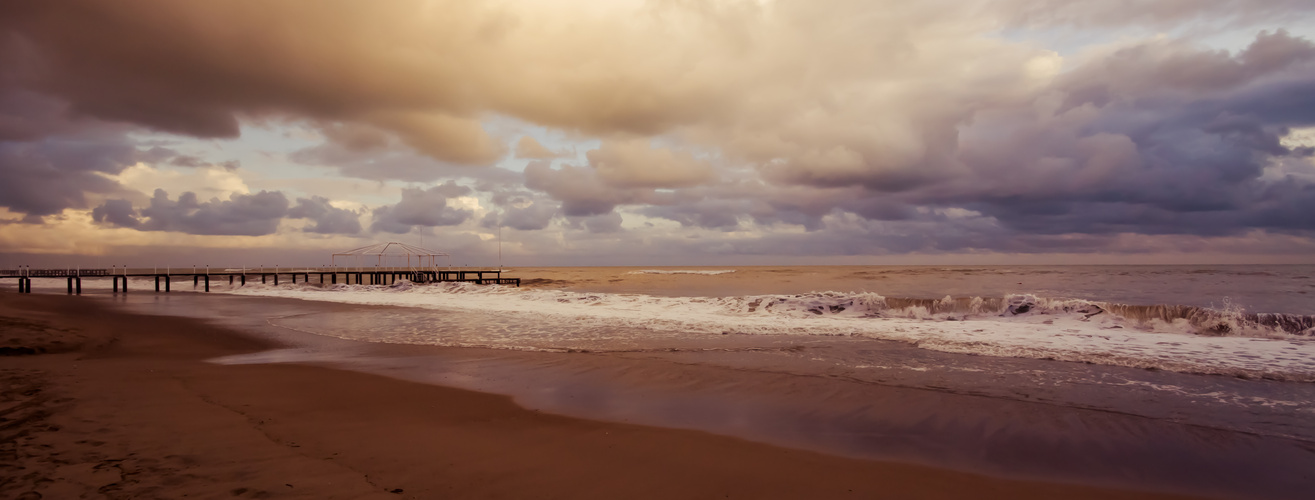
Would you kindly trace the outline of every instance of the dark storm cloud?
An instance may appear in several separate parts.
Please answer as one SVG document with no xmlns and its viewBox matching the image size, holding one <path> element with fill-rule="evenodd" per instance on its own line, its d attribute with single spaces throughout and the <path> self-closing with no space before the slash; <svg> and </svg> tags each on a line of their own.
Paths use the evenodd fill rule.
<svg viewBox="0 0 1315 500">
<path fill-rule="evenodd" d="M 705 200 L 700 202 L 690 203 L 684 203 L 667 206 L 649 206 L 639 211 L 644 215 L 676 221 L 687 227 L 696 227 L 729 231 L 739 228 L 740 224 L 738 215 L 750 211 L 743 201 L 738 202 L 726 200 Z"/>
<path fill-rule="evenodd" d="M 1076 103 L 1043 123 L 1022 116 L 987 118 L 978 124 L 990 132 L 968 131 L 962 141 L 960 158 L 973 173 L 921 191 L 911 191 L 900 198 L 915 203 L 959 204 L 997 217 L 1012 227 L 1029 233 L 1108 232 L 1231 234 L 1258 227 L 1279 230 L 1315 230 L 1315 219 L 1294 220 L 1273 207 L 1310 205 L 1310 184 L 1299 178 L 1262 179 L 1265 169 L 1288 157 L 1310 157 L 1309 149 L 1284 147 L 1280 140 L 1294 128 L 1315 126 L 1315 44 L 1280 32 L 1260 35 L 1249 49 L 1235 56 L 1156 44 L 1130 48 L 1069 74 L 1059 89 L 1076 89 L 1067 96 L 1100 94 L 1100 98 Z"/>
<path fill-rule="evenodd" d="M 525 171 L 525 186 L 562 202 L 562 213 L 570 218 L 609 214 L 623 206 L 645 216 L 674 220 L 691 229 L 734 230 L 747 220 L 767 229 L 779 224 L 803 225 L 817 240 L 816 252 L 849 251 L 866 245 L 825 230 L 827 217 L 846 213 L 884 224 L 880 235 L 882 252 L 988 249 L 1026 252 L 1082 247 L 1093 252 L 1113 234 L 1235 236 L 1258 229 L 1307 235 L 1315 230 L 1315 217 L 1302 216 L 1315 208 L 1315 166 L 1310 165 L 1311 147 L 1287 147 L 1282 140 L 1296 129 L 1315 125 L 1315 44 L 1282 31 L 1260 33 L 1249 47 L 1236 53 L 1204 49 L 1174 40 L 1154 40 L 1091 58 L 1021 104 L 966 111 L 960 123 L 918 130 L 935 151 L 908 161 L 866 164 L 845 163 L 865 156 L 772 162 L 760 168 L 767 186 L 730 182 L 669 190 L 635 189 L 610 183 L 594 162 L 584 166 L 531 163 Z M 928 214 L 951 213 L 944 210 L 982 214 L 972 222 Z M 1287 175 L 1266 174 L 1282 164 Z M 743 251 L 767 252 L 746 242 Z M 1083 232 L 1091 237 L 1059 236 Z"/>
<path fill-rule="evenodd" d="M 582 229 L 591 234 L 609 234 L 621 232 L 622 230 L 623 217 L 619 214 L 614 212 L 604 214 L 587 216 L 573 217 L 568 218 L 570 226 L 576 229 Z"/>
<path fill-rule="evenodd" d="M 406 234 L 416 227 L 454 226 L 463 223 L 474 214 L 469 210 L 452 207 L 449 199 L 471 194 L 470 188 L 449 181 L 443 184 L 426 189 L 410 188 L 403 190 L 401 199 L 397 204 L 378 207 L 372 211 L 373 220 L 371 230 L 377 232 L 387 232 L 397 234 Z"/>
<path fill-rule="evenodd" d="M 121 194 L 126 191 L 116 182 L 103 176 L 117 174 L 137 161 L 140 154 L 132 141 L 126 136 L 131 127 L 69 116 L 67 106 L 59 101 L 27 91 L 3 87 L 4 83 L 12 78 L 12 68 L 0 67 L 0 206 L 33 217 L 39 217 L 58 214 L 67 208 L 88 208 L 87 194 Z"/>
<path fill-rule="evenodd" d="M 106 201 L 100 206 L 93 209 L 92 214 L 94 222 L 107 224 L 120 227 L 137 228 L 141 225 L 137 212 L 130 201 L 122 199 L 112 199 Z"/>
<path fill-rule="evenodd" d="M 482 106 L 520 94 L 520 86 L 468 83 L 498 68 L 517 67 L 470 49 L 487 46 L 488 26 L 508 16 L 502 11 L 462 2 L 433 3 L 404 1 L 369 6 L 353 2 L 292 1 L 286 2 L 232 1 L 76 0 L 58 5 L 45 2 L 5 2 L 0 8 L 4 64 L 21 68 L 8 83 L 59 97 L 76 113 L 106 120 L 135 123 L 159 131 L 211 138 L 237 138 L 241 119 L 288 115 L 368 124 L 423 154 L 454 164 L 487 166 L 502 157 L 507 147 L 484 132 L 476 116 Z M 362 136 L 333 135 L 356 148 Z M 444 12 L 442 17 L 421 14 L 431 8 Z M 383 33 L 371 26 L 390 26 Z M 406 52 L 420 57 L 395 57 Z"/>
<path fill-rule="evenodd" d="M 1112 233 L 1235 235 L 1259 228 L 1282 232 L 1315 230 L 1315 218 L 1297 215 L 1315 204 L 1310 147 L 1285 147 L 1281 140 L 1295 128 L 1315 126 L 1315 45 L 1281 31 L 1260 34 L 1249 48 L 1236 54 L 1204 50 L 1180 43 L 1155 41 L 1113 52 L 1067 74 L 1027 106 L 981 110 L 956 133 L 952 166 L 937 158 L 938 167 L 928 170 L 924 161 L 872 170 L 845 170 L 841 175 L 875 176 L 845 180 L 825 164 L 814 170 L 805 163 L 787 164 L 798 175 L 768 168 L 763 174 L 777 186 L 750 194 L 703 190 L 709 201 L 645 208 L 642 213 L 705 228 L 727 227 L 736 215 L 750 215 L 759 224 L 791 223 L 816 231 L 827 214 L 852 213 L 873 221 L 917 221 L 920 209 L 961 207 L 998 219 L 1002 226 L 981 228 L 982 236 L 966 240 L 937 232 L 950 250 L 955 240 L 1000 249 L 1013 248 L 1007 241 L 1025 234 Z M 1307 175 L 1265 176 L 1266 171 L 1281 163 Z M 1052 115 L 1037 114 L 1036 110 L 1061 102 Z M 948 168 L 954 175 L 927 176 Z M 553 196 L 574 195 L 579 194 L 560 190 Z"/>
<path fill-rule="evenodd" d="M 287 217 L 295 219 L 310 219 L 313 224 L 306 227 L 304 231 L 319 234 L 359 234 L 362 229 L 357 212 L 351 210 L 333 207 L 328 199 L 320 196 L 313 196 L 309 198 L 297 198 L 297 204 L 288 211 Z"/>
<path fill-rule="evenodd" d="M 494 205 L 500 207 L 498 211 L 488 213 L 480 224 L 484 227 L 489 228 L 506 227 L 521 230 L 541 230 L 546 228 L 559 213 L 560 205 L 548 197 L 525 191 L 517 191 L 497 190 L 492 193 L 491 200 Z"/>
<path fill-rule="evenodd" d="M 598 178 L 595 172 L 587 167 L 564 165 L 554 170 L 549 162 L 535 161 L 527 166 L 524 173 L 526 187 L 546 193 L 562 203 L 562 210 L 566 216 L 589 216 L 609 213 L 619 204 L 632 202 L 635 198 L 630 190 L 620 190 L 607 187 Z"/>
<path fill-rule="evenodd" d="M 180 195 L 177 200 L 171 200 L 165 190 L 157 189 L 147 207 L 134 211 L 126 200 L 111 200 L 92 210 L 95 222 L 134 228 L 144 231 L 168 231 L 202 235 L 227 235 L 256 236 L 272 234 L 277 230 L 279 223 L 288 212 L 288 199 L 280 192 L 261 191 L 254 194 L 232 194 L 228 200 L 213 199 L 205 202 L 199 201 L 195 193 L 187 192 Z"/>
</svg>

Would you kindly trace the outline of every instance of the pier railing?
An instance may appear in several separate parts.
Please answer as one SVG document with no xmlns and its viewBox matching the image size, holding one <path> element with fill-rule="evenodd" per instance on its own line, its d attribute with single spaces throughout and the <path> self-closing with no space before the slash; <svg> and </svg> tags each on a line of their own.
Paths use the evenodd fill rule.
<svg viewBox="0 0 1315 500">
<path fill-rule="evenodd" d="M 9 269 L 5 270 L 0 270 L 0 277 L 14 277 L 18 276 L 37 277 L 69 277 L 110 276 L 110 270 L 104 269 Z"/>
<path fill-rule="evenodd" d="M 31 278 L 65 278 L 68 282 L 68 294 L 81 293 L 81 278 L 98 277 L 109 277 L 113 279 L 113 292 L 118 293 L 121 285 L 124 293 L 128 291 L 128 278 L 154 278 L 156 291 L 170 292 L 174 278 L 192 277 L 194 288 L 203 285 L 206 292 L 210 291 L 211 280 L 227 277 L 230 285 L 246 285 L 248 279 L 260 279 L 263 284 L 279 285 L 281 277 L 289 277 L 292 283 L 310 283 L 312 275 L 318 276 L 319 284 L 337 284 L 341 275 L 343 284 L 388 285 L 404 280 L 420 283 L 461 282 L 480 284 L 520 285 L 520 278 L 503 278 L 500 270 L 460 268 L 454 269 L 422 269 L 401 267 L 317 268 L 296 267 L 290 268 L 226 268 L 222 270 L 199 268 L 176 270 L 167 267 L 163 272 L 157 268 L 123 268 L 106 269 L 35 269 L 25 268 L 0 270 L 0 279 L 17 278 L 20 293 L 31 293 Z"/>
</svg>

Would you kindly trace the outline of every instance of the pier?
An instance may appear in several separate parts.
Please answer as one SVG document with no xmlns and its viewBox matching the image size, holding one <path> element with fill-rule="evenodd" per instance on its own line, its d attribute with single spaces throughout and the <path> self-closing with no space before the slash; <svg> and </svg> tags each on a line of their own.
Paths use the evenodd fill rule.
<svg viewBox="0 0 1315 500">
<path fill-rule="evenodd" d="M 502 278 L 502 269 L 452 269 L 449 254 L 398 242 L 385 242 L 331 254 L 332 265 L 326 267 L 304 268 L 226 268 L 222 271 L 212 271 L 209 266 L 193 267 L 191 272 L 176 271 L 167 266 L 162 274 L 158 269 L 116 267 L 109 269 L 32 269 L 28 267 L 0 271 L 0 280 L 17 279 L 20 293 L 32 293 L 32 279 L 66 279 L 68 294 L 82 294 L 82 278 L 111 278 L 113 293 L 128 293 L 130 278 L 154 278 L 154 292 L 171 292 L 173 283 L 179 279 L 185 282 L 190 277 L 194 288 L 209 292 L 213 279 L 222 281 L 226 276 L 229 286 L 246 286 L 249 280 L 259 279 L 261 284 L 279 285 L 281 277 L 293 283 L 310 283 L 314 275 L 320 284 L 346 284 L 369 285 L 389 285 L 405 280 L 418 284 L 448 282 L 461 282 L 520 286 L 520 278 Z M 446 269 L 438 266 L 437 257 L 447 258 L 449 263 Z M 349 265 L 339 266 L 339 259 L 346 261 Z"/>
<path fill-rule="evenodd" d="M 81 294 L 83 278 L 111 278 L 113 293 L 127 293 L 129 289 L 129 278 L 154 278 L 154 292 L 171 292 L 173 283 L 191 278 L 193 288 L 209 292 L 213 280 L 220 282 L 226 278 L 229 285 L 243 286 L 258 279 L 260 283 L 279 285 L 281 278 L 292 283 L 310 283 L 314 276 L 320 284 L 347 284 L 370 285 L 390 285 L 405 279 L 414 283 L 465 282 L 479 284 L 520 285 L 520 278 L 502 278 L 500 270 L 452 270 L 401 268 L 304 268 L 212 271 L 195 267 L 192 271 L 179 271 L 168 269 L 163 272 L 124 268 L 110 269 L 39 269 L 23 268 L 0 271 L 0 280 L 18 279 L 19 293 L 31 293 L 32 279 L 48 279 L 67 280 L 67 294 Z"/>
</svg>

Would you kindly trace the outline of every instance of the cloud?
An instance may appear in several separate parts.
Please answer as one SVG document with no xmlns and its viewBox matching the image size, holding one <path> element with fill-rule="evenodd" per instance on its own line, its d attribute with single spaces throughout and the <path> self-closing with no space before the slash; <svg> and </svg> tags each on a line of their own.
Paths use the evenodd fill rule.
<svg viewBox="0 0 1315 500">
<path fill-rule="evenodd" d="M 712 165 L 705 161 L 697 160 L 689 151 L 674 152 L 668 149 L 654 148 L 642 141 L 607 141 L 600 148 L 586 153 L 590 166 L 596 170 L 600 179 L 609 186 L 620 188 L 673 188 L 688 187 L 711 181 L 714 177 Z"/>
<path fill-rule="evenodd" d="M 521 191 L 496 191 L 491 198 L 494 204 L 501 207 L 501 211 L 488 213 L 482 222 L 482 226 L 488 228 L 496 228 L 500 226 L 527 231 L 546 229 L 559 212 L 559 205 L 543 196 Z"/>
<path fill-rule="evenodd" d="M 594 235 L 604 235 L 616 233 L 623 231 L 622 227 L 623 219 L 621 215 L 615 212 L 610 212 L 604 214 L 587 216 L 569 217 L 569 223 L 572 228 L 579 230 L 583 230 Z"/>
<path fill-rule="evenodd" d="M 230 172 L 235 171 L 241 166 L 241 162 L 237 160 L 230 160 L 216 163 L 208 162 L 194 156 L 186 155 L 177 155 L 168 160 L 169 165 L 185 167 L 205 167 L 214 166 L 219 167 Z"/>
<path fill-rule="evenodd" d="M 710 229 L 732 230 L 739 228 L 740 224 L 738 216 L 750 210 L 742 204 L 733 201 L 719 200 L 709 200 L 701 202 L 667 206 L 651 206 L 641 211 L 646 216 L 663 218 L 679 222 L 684 226 L 692 226 Z"/>
<path fill-rule="evenodd" d="M 298 163 L 335 169 L 339 173 L 345 176 L 378 181 L 396 180 L 411 182 L 430 182 L 457 177 L 463 177 L 497 183 L 519 180 L 516 174 L 498 167 L 474 169 L 435 159 L 405 148 L 385 145 L 370 145 L 330 142 L 298 150 L 289 155 L 289 159 Z"/>
<path fill-rule="evenodd" d="M 357 212 L 332 206 L 327 198 L 316 196 L 309 198 L 297 198 L 297 204 L 288 211 L 287 217 L 297 219 L 309 219 L 314 223 L 304 228 L 306 232 L 321 234 L 358 234 L 362 229 Z"/>
<path fill-rule="evenodd" d="M 632 201 L 636 198 L 633 193 L 611 189 L 600 181 L 591 168 L 566 165 L 554 169 L 546 162 L 537 161 L 529 163 L 524 173 L 526 187 L 543 192 L 562 202 L 562 210 L 566 216 L 584 216 L 604 214 L 610 212 L 619 204 Z"/>
<path fill-rule="evenodd" d="M 480 96 L 462 83 L 479 74 L 476 55 L 459 53 L 480 27 L 465 25 L 497 14 L 451 2 L 440 16 L 415 16 L 419 3 L 411 2 L 394 6 L 368 6 L 349 3 L 289 2 L 271 6 L 261 2 L 187 2 L 83 0 L 65 10 L 39 4 L 7 4 L 0 9 L 0 29 L 6 31 L 4 63 L 25 69 L 14 78 L 24 87 L 68 100 L 74 113 L 115 121 L 136 123 L 160 131 L 215 138 L 237 138 L 242 118 L 289 114 L 326 120 L 349 120 L 370 124 L 397 135 L 407 144 L 439 160 L 472 165 L 489 165 L 500 156 L 501 147 L 483 130 L 473 115 Z M 434 44 L 435 32 L 444 32 L 456 38 Z M 366 25 L 389 26 L 387 34 L 367 29 Z M 299 28 L 289 32 L 287 22 L 295 20 Z M 400 57 L 407 50 L 420 58 Z"/>
<path fill-rule="evenodd" d="M 55 215 L 68 208 L 83 209 L 89 206 L 89 195 L 116 195 L 126 191 L 116 182 L 105 176 L 117 174 L 136 162 L 139 153 L 134 143 L 126 134 L 128 127 L 92 120 L 69 117 L 64 106 L 57 101 L 24 91 L 0 89 L 0 207 L 37 217 Z"/>
<path fill-rule="evenodd" d="M 92 214 L 93 220 L 97 223 L 102 223 L 120 227 L 137 228 L 141 226 L 141 222 L 138 217 L 137 211 L 130 201 L 122 199 L 112 199 L 106 201 L 101 205 L 93 209 Z"/>
<path fill-rule="evenodd" d="M 514 151 L 514 157 L 522 159 L 545 160 L 566 156 L 566 153 L 551 150 L 541 144 L 531 136 L 526 135 L 521 137 L 516 143 Z"/>
<path fill-rule="evenodd" d="M 428 227 L 451 226 L 461 224 L 473 216 L 473 212 L 467 209 L 457 208 L 450 203 L 451 198 L 468 195 L 471 191 L 468 187 L 457 185 L 453 180 L 427 189 L 411 188 L 403 190 L 401 200 L 397 204 L 379 207 L 372 211 L 373 220 L 371 230 L 377 232 L 387 232 L 397 234 L 406 234 L 416 227 Z"/>
<path fill-rule="evenodd" d="M 147 206 L 135 211 L 127 200 L 109 200 L 92 210 L 95 222 L 147 231 L 168 231 L 202 235 L 225 235 L 258 236 L 272 234 L 277 230 L 280 221 L 288 212 L 288 199 L 280 192 L 261 191 L 255 194 L 232 194 L 228 200 L 213 199 L 201 203 L 193 192 L 186 192 L 173 201 L 164 190 L 157 189 Z"/>
<path fill-rule="evenodd" d="M 1006 13 L 1011 22 L 1018 25 L 1040 27 L 1051 26 L 1106 27 L 1142 24 L 1158 27 L 1170 27 L 1181 26 L 1192 21 L 1229 24 L 1271 22 L 1309 16 L 1315 9 L 1310 3 L 1300 0 L 1125 0 L 1118 2 L 1095 0 L 998 0 L 996 6 L 998 11 Z"/>
<path fill-rule="evenodd" d="M 1118 248 L 1125 235 L 1236 238 L 1258 231 L 1300 239 L 1315 236 L 1315 219 L 1301 215 L 1315 204 L 1315 148 L 1292 145 L 1295 132 L 1315 125 L 1315 46 L 1296 29 L 1260 32 L 1244 50 L 1219 51 L 1182 32 L 1308 19 L 1315 7 L 1289 0 L 1134 0 L 1127 2 L 1031 0 L 892 2 L 803 0 L 570 4 L 523 2 L 404 1 L 375 5 L 344 2 L 74 0 L 70 2 L 10 2 L 0 11 L 0 207 L 35 219 L 87 208 L 101 225 L 256 233 L 272 229 L 253 222 L 203 223 L 254 199 L 159 201 L 190 216 L 134 211 L 121 200 L 141 201 L 119 184 L 135 162 L 238 169 L 238 163 L 219 163 L 134 139 L 152 130 L 203 138 L 236 138 L 244 122 L 317 129 L 325 142 L 290 153 L 286 159 L 397 187 L 396 181 L 426 183 L 371 211 L 373 231 L 404 233 L 420 227 L 460 227 L 477 214 L 452 202 L 454 197 L 489 197 L 497 209 L 466 227 L 493 225 L 636 243 L 620 227 L 622 215 L 677 221 L 671 241 L 710 252 L 870 252 Z M 1089 46 L 1064 57 L 1038 43 L 1013 41 L 1011 30 L 1069 30 L 1086 29 L 1118 42 Z M 351 214 L 311 196 L 279 216 L 309 219 L 312 232 L 351 233 Z M 565 160 L 507 121 L 598 146 L 578 162 Z M 532 160 L 522 173 L 492 165 L 506 158 L 513 140 L 512 157 Z M 243 171 L 259 167 L 244 155 Z"/>
<path fill-rule="evenodd" d="M 1315 125 L 1315 44 L 1279 32 L 1261 33 L 1248 49 L 1234 56 L 1158 41 L 1123 49 L 1074 70 L 1034 102 L 1036 108 L 983 113 L 960 135 L 958 159 L 969 168 L 967 174 L 907 193 L 904 198 L 923 203 L 954 203 L 993 215 L 1013 226 L 1031 232 L 1114 232 L 1236 234 L 1253 227 L 1307 231 L 1315 226 L 1266 215 L 1276 201 L 1304 206 L 1311 184 L 1298 177 L 1262 180 L 1266 167 L 1291 156 L 1309 156 L 1309 151 L 1282 146 L 1282 140 L 1293 128 Z M 1059 104 L 1041 115 L 1034 110 Z"/>
</svg>

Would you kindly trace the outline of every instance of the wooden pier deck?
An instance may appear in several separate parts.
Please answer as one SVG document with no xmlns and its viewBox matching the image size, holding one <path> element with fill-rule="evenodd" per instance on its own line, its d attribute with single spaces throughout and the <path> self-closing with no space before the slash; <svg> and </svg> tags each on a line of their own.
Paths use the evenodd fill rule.
<svg viewBox="0 0 1315 500">
<path fill-rule="evenodd" d="M 230 285 L 245 285 L 251 280 L 259 279 L 262 284 L 280 285 L 280 276 L 294 283 L 310 283 L 313 276 L 318 276 L 318 284 L 338 284 L 340 276 L 343 284 L 389 285 L 405 279 L 415 283 L 463 282 L 520 286 L 520 278 L 502 278 L 500 270 L 422 270 L 402 268 L 321 268 L 269 269 L 230 271 L 195 270 L 188 272 L 169 270 L 164 272 L 123 269 L 21 269 L 0 270 L 0 279 L 18 279 L 19 293 L 31 293 L 32 279 L 63 279 L 67 281 L 68 294 L 82 294 L 82 278 L 109 278 L 113 280 L 112 291 L 116 293 L 127 293 L 129 278 L 154 278 L 154 292 L 170 292 L 175 280 L 191 278 L 194 288 L 204 287 L 204 291 L 209 292 L 212 279 L 221 280 L 226 277 Z"/>
</svg>

